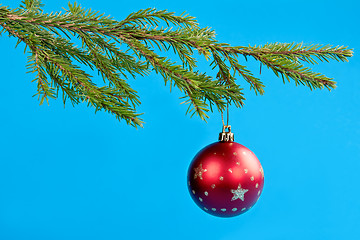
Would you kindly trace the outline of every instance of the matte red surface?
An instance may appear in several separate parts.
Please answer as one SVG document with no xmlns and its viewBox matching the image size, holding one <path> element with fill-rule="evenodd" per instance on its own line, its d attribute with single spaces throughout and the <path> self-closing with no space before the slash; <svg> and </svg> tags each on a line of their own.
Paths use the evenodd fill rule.
<svg viewBox="0 0 360 240">
<path fill-rule="evenodd" d="M 231 217 L 239 215 L 250 209 L 257 201 L 262 191 L 264 183 L 264 178 L 262 166 L 254 153 L 244 146 L 235 142 L 216 142 L 205 147 L 195 156 L 188 169 L 188 188 L 191 196 L 196 204 L 204 211 L 215 216 L 222 217 Z"/>
</svg>

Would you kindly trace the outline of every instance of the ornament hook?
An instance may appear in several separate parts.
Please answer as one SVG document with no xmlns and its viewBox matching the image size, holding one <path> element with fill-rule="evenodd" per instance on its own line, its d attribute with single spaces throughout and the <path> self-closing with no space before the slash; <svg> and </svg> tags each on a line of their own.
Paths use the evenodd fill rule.
<svg viewBox="0 0 360 240">
<path fill-rule="evenodd" d="M 231 126 L 229 125 L 223 125 L 223 127 L 222 131 L 219 135 L 219 141 L 224 142 L 230 142 L 234 141 L 234 133 L 231 132 Z M 227 132 L 224 130 L 228 129 L 228 131 Z"/>
</svg>

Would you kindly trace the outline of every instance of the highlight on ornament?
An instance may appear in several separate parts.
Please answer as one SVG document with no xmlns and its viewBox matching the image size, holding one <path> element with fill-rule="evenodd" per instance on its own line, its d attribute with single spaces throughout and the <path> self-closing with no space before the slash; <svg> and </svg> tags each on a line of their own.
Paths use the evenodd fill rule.
<svg viewBox="0 0 360 240">
<path fill-rule="evenodd" d="M 194 158 L 189 166 L 187 178 L 188 180 L 188 189 L 191 196 L 195 203 L 204 211 L 212 215 L 219 217 L 233 217 L 242 214 L 251 209 L 258 200 L 263 190 L 264 182 L 264 174 L 263 169 L 259 161 L 253 152 L 241 144 L 234 142 L 234 135 L 231 131 L 231 126 L 225 125 L 219 136 L 219 141 L 211 144 L 202 149 Z"/>
</svg>

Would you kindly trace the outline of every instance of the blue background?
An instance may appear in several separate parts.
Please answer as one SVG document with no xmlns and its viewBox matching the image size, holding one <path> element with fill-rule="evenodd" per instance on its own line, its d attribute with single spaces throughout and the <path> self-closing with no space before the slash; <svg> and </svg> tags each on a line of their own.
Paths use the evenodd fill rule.
<svg viewBox="0 0 360 240">
<path fill-rule="evenodd" d="M 16 40 L 3 35 L 0 39 L 1 59 L 0 178 L 0 239 L 4 240 L 141 239 L 219 239 L 223 240 L 242 239 L 356 239 L 360 233 L 359 169 L 360 165 L 360 60 L 356 51 L 360 48 L 359 12 L 360 8 L 358 1 L 345 0 L 341 1 L 240 1 L 236 0 L 220 1 L 140 1 L 88 0 L 78 2 L 85 7 L 100 10 L 120 21 L 133 11 L 149 7 L 174 11 L 179 14 L 185 11 L 196 18 L 203 27 L 210 26 L 216 30 L 218 40 L 234 45 L 263 44 L 270 42 L 297 42 L 345 45 L 355 49 L 355 56 L 347 63 L 324 63 L 314 66 L 314 70 L 334 78 L 338 83 L 338 88 L 330 92 L 323 90 L 311 91 L 305 87 L 297 87 L 292 83 L 285 84 L 264 67 L 261 76 L 266 86 L 265 96 L 256 96 L 244 82 L 246 104 L 243 109 L 230 108 L 230 122 L 237 141 L 251 149 L 262 163 L 265 174 L 265 186 L 261 198 L 251 211 L 235 218 L 223 219 L 207 215 L 193 203 L 187 191 L 186 180 L 187 167 L 195 154 L 203 147 L 215 141 L 222 125 L 219 112 L 211 113 L 208 123 L 185 115 L 186 106 L 180 104 L 178 90 L 170 93 L 160 76 L 154 75 L 129 81 L 141 96 L 142 104 L 139 111 L 144 113 L 145 127 L 137 130 L 105 113 L 94 114 L 94 110 L 83 105 L 72 107 L 70 103 L 64 108 L 61 99 L 40 106 L 37 98 L 32 96 L 36 91 L 36 84 L 30 81 L 35 77 L 26 73 L 26 57 L 23 53 L 23 45 L 14 50 Z M 67 0 L 45 1 L 45 11 L 56 11 L 67 6 Z M 260 64 L 249 60 L 250 69 L 258 73 Z M 2 1 L 3 5 L 17 7 L 20 1 Z M 201 70 L 207 70 L 205 63 L 201 61 Z"/>
</svg>

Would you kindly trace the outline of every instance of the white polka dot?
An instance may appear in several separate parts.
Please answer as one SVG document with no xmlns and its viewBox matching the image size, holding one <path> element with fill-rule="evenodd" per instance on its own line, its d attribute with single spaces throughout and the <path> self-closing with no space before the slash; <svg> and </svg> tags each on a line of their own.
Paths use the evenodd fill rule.
<svg viewBox="0 0 360 240">
<path fill-rule="evenodd" d="M 200 202 L 203 202 L 203 200 L 200 196 L 199 198 Z"/>
<path fill-rule="evenodd" d="M 208 192 L 206 191 L 204 192 L 205 196 L 208 196 Z"/>
<path fill-rule="evenodd" d="M 236 165 L 240 165 L 240 162 L 236 162 Z"/>
<path fill-rule="evenodd" d="M 232 210 L 233 212 L 237 211 L 237 208 L 233 208 Z"/>
<path fill-rule="evenodd" d="M 259 196 L 261 192 L 261 191 L 259 189 L 258 194 Z"/>
<path fill-rule="evenodd" d="M 214 189 L 216 187 L 215 184 L 213 184 L 210 186 Z"/>
<path fill-rule="evenodd" d="M 221 176 L 220 175 L 219 180 L 223 181 L 224 178 Z"/>
<path fill-rule="evenodd" d="M 195 194 L 195 190 L 192 190 L 192 193 Z"/>
<path fill-rule="evenodd" d="M 205 207 L 204 206 L 204 210 L 208 211 L 209 210 Z"/>
<path fill-rule="evenodd" d="M 232 173 L 232 169 L 230 168 L 227 170 L 231 173 Z"/>
<path fill-rule="evenodd" d="M 215 211 L 216 211 L 216 208 L 213 208 L 210 210 Z"/>
<path fill-rule="evenodd" d="M 235 152 L 232 154 L 236 156 L 237 154 L 237 152 Z"/>
<path fill-rule="evenodd" d="M 225 212 L 227 210 L 224 208 L 222 208 L 221 211 Z"/>
<path fill-rule="evenodd" d="M 218 154 L 216 153 L 215 151 L 214 155 Z"/>
<path fill-rule="evenodd" d="M 245 211 L 246 209 L 247 208 L 242 208 L 241 211 Z"/>
<path fill-rule="evenodd" d="M 250 179 L 252 181 L 254 181 L 254 176 L 251 176 Z"/>
<path fill-rule="evenodd" d="M 244 172 L 247 173 L 248 173 L 248 169 L 244 169 Z"/>
<path fill-rule="evenodd" d="M 255 186 L 257 189 L 259 185 L 257 182 Z"/>
</svg>

